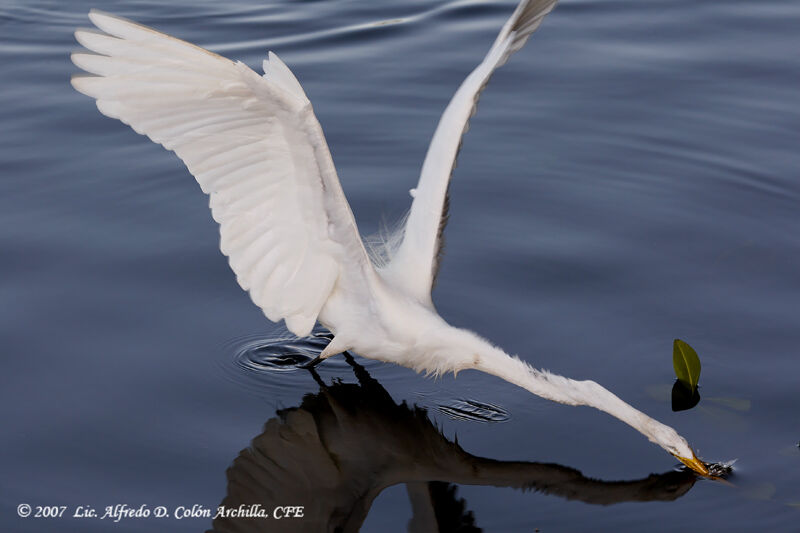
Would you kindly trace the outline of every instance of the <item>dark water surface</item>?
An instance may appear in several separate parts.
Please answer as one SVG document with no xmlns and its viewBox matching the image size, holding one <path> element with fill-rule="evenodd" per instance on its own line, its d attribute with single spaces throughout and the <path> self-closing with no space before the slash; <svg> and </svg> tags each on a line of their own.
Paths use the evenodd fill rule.
<svg viewBox="0 0 800 533">
<path fill-rule="evenodd" d="M 367 235 L 403 215 L 438 116 L 464 75 L 479 61 L 515 4 L 511 1 L 202 1 L 0 0 L 0 346 L 2 353 L 0 468 L 0 528 L 4 531 L 205 531 L 211 519 L 20 519 L 18 504 L 104 507 L 118 503 L 168 507 L 260 501 L 266 506 L 305 505 L 307 519 L 266 523 L 262 530 L 319 531 L 322 515 L 372 531 L 447 531 L 471 524 L 486 531 L 797 531 L 800 521 L 798 392 L 800 336 L 800 179 L 800 4 L 794 0 L 666 1 L 564 0 L 528 44 L 492 79 L 465 141 L 453 183 L 446 255 L 433 299 L 446 320 L 471 328 L 535 365 L 573 377 L 596 380 L 647 413 L 676 428 L 709 460 L 739 459 L 728 486 L 673 472 L 675 460 L 622 423 L 592 409 L 551 404 L 489 376 L 468 372 L 434 381 L 401 368 L 357 358 L 359 377 L 342 357 L 322 364 L 317 377 L 292 365 L 318 351 L 325 341 L 272 343 L 286 332 L 267 321 L 236 284 L 218 247 L 218 233 L 199 188 L 176 157 L 97 112 L 92 102 L 69 87 L 74 27 L 86 25 L 90 6 L 126 16 L 258 67 L 270 48 L 294 70 L 315 106 L 361 231 Z M 690 411 L 671 412 L 672 340 L 678 336 L 694 346 L 703 361 L 700 404 Z"/>
</svg>

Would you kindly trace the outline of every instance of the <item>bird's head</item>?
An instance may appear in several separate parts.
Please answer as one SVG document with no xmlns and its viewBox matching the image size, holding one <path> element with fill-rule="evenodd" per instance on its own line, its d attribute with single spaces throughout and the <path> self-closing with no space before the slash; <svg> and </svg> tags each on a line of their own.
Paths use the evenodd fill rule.
<svg viewBox="0 0 800 533">
<path fill-rule="evenodd" d="M 704 476 L 709 476 L 709 471 L 705 464 L 702 460 L 698 459 L 686 440 L 671 428 L 667 426 L 663 426 L 660 430 L 657 436 L 658 444 L 694 472 Z"/>
<path fill-rule="evenodd" d="M 709 476 L 710 474 L 708 469 L 703 461 L 698 459 L 691 450 L 689 450 L 690 454 L 686 457 L 674 454 L 673 455 L 685 465 L 689 468 L 695 472 L 704 476 Z"/>
</svg>

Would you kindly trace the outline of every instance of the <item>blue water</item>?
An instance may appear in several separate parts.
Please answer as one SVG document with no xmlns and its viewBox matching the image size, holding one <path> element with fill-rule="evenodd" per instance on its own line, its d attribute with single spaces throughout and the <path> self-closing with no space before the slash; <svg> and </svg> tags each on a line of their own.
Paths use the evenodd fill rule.
<svg viewBox="0 0 800 533">
<path fill-rule="evenodd" d="M 796 531 L 800 517 L 798 399 L 800 288 L 800 150 L 800 4 L 792 0 L 666 1 L 563 0 L 528 44 L 491 80 L 464 143 L 453 181 L 446 253 L 433 299 L 447 321 L 470 328 L 534 364 L 571 377 L 596 380 L 647 413 L 678 429 L 707 460 L 739 459 L 728 485 L 674 473 L 675 460 L 622 423 L 592 409 L 554 405 L 488 376 L 468 372 L 434 381 L 400 368 L 356 357 L 369 379 L 338 357 L 320 366 L 317 377 L 292 365 L 294 354 L 313 355 L 324 340 L 286 346 L 284 329 L 269 323 L 238 287 L 221 253 L 206 199 L 177 158 L 96 111 L 93 102 L 70 88 L 72 33 L 92 6 L 123 15 L 257 67 L 271 48 L 293 69 L 314 104 L 362 234 L 371 234 L 402 216 L 437 119 L 458 84 L 485 52 L 514 6 L 514 1 L 258 1 L 210 2 L 1 0 L 0 5 L 0 344 L 1 354 L 0 525 L 4 531 L 227 531 L 231 524 L 204 518 L 123 520 L 18 518 L 19 504 L 103 508 L 117 503 L 154 508 L 259 501 L 266 506 L 305 505 L 307 517 L 290 522 L 243 522 L 263 530 L 322 531 L 333 508 L 362 531 L 448 531 L 457 523 L 495 531 Z M 670 407 L 673 338 L 683 338 L 697 350 L 703 363 L 699 406 L 675 414 Z"/>
</svg>

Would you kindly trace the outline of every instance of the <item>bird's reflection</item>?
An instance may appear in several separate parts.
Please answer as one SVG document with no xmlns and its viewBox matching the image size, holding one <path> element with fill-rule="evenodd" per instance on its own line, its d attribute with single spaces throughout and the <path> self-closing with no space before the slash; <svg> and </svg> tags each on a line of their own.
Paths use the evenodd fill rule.
<svg viewBox="0 0 800 533">
<path fill-rule="evenodd" d="M 686 471 L 673 471 L 632 481 L 603 481 L 587 478 L 575 469 L 555 464 L 502 461 L 473 456 L 445 437 L 430 420 L 425 409 L 395 402 L 384 388 L 348 355 L 359 384 L 334 383 L 328 386 L 314 373 L 320 388 L 319 393 L 306 395 L 300 406 L 281 410 L 265 424 L 264 430 L 234 461 L 227 473 L 228 483 L 227 494 L 221 504 L 227 508 L 256 504 L 270 510 L 276 506 L 296 505 L 304 507 L 302 519 L 216 518 L 212 529 L 219 532 L 294 531 L 357 531 L 364 521 L 375 498 L 386 488 L 401 483 L 406 485 L 412 509 L 408 530 L 416 532 L 451 531 L 480 531 L 465 501 L 457 498 L 455 484 L 480 485 L 528 489 L 593 504 L 606 505 L 627 501 L 673 500 L 685 494 L 696 481 L 695 475 Z"/>
</svg>

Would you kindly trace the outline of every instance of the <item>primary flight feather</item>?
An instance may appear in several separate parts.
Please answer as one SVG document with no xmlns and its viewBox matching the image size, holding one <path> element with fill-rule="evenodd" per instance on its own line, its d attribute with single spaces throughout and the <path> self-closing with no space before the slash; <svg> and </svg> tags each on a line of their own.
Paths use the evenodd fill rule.
<svg viewBox="0 0 800 533">
<path fill-rule="evenodd" d="M 495 70 L 520 49 L 556 4 L 556 0 L 522 0 L 506 23 L 483 60 L 461 85 L 442 116 L 427 153 L 399 246 L 391 250 L 387 261 L 377 265 L 370 260 L 341 187 L 323 132 L 303 89 L 288 67 L 272 52 L 263 63 L 264 76 L 244 65 L 122 18 L 92 10 L 88 17 L 102 31 L 78 30 L 75 37 L 89 52 L 73 53 L 73 62 L 91 75 L 74 76 L 71 83 L 79 91 L 96 99 L 100 112 L 125 123 L 178 155 L 210 198 L 211 213 L 220 226 L 220 245 L 241 285 L 271 321 L 284 320 L 288 329 L 300 337 L 309 334 L 317 320 L 335 334 L 318 361 L 349 349 L 367 357 L 437 374 L 475 369 L 490 373 L 543 397 L 570 405 L 589 405 L 604 411 L 627 423 L 702 475 L 709 471 L 675 430 L 641 413 L 593 381 L 577 381 L 535 369 L 469 331 L 450 326 L 436 312 L 430 297 L 439 264 L 442 234 L 447 218 L 447 192 L 457 153 L 480 94 Z"/>
</svg>

